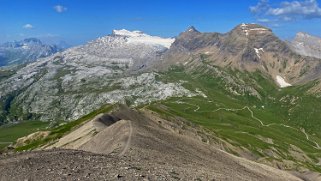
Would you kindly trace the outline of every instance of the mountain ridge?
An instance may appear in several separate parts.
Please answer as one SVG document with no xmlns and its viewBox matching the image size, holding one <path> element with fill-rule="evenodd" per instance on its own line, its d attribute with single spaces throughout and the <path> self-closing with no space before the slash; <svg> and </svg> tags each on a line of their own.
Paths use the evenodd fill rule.
<svg viewBox="0 0 321 181">
<path fill-rule="evenodd" d="M 40 39 L 34 38 L 26 38 L 26 39 L 19 41 L 7 42 L 0 45 L 0 66 L 11 65 L 15 64 L 17 65 L 21 64 L 28 63 L 35 61 L 38 59 L 49 56 L 62 50 L 62 49 L 58 47 L 55 45 L 44 44 Z"/>
<path fill-rule="evenodd" d="M 314 77 L 315 80 L 320 73 L 320 72 L 314 68 L 318 67 L 320 64 L 320 60 L 318 59 L 299 55 L 288 46 L 287 43 L 281 40 L 273 34 L 272 30 L 256 24 L 244 24 L 244 23 L 237 26 L 229 32 L 224 34 L 216 33 L 198 33 L 194 35 L 188 36 L 188 31 L 179 35 L 169 51 L 168 56 L 169 62 L 164 63 L 171 65 L 171 61 L 177 61 L 177 57 L 181 57 L 180 62 L 182 65 L 188 59 L 193 56 L 206 56 L 208 61 L 207 62 L 213 65 L 224 67 L 229 67 L 243 71 L 247 71 L 252 72 L 258 70 L 268 75 L 277 82 L 276 76 L 281 76 L 292 84 L 299 84 L 307 82 L 305 77 Z"/>
<path fill-rule="evenodd" d="M 275 82 L 280 88 L 292 85 L 301 84 L 315 80 L 321 73 L 318 68 L 321 67 L 320 60 L 295 54 L 286 43 L 277 38 L 270 29 L 254 24 L 240 24 L 226 34 L 214 33 L 202 33 L 191 26 L 174 39 L 158 37 L 145 34 L 140 31 L 114 30 L 110 35 L 96 39 L 84 45 L 68 49 L 62 52 L 57 53 L 36 63 L 32 63 L 19 70 L 12 77 L 1 82 L 1 89 L 2 107 L 8 109 L 2 112 L 2 123 L 13 107 L 21 114 L 18 119 L 22 119 L 23 116 L 41 115 L 51 108 L 57 111 L 51 112 L 48 118 L 40 117 L 47 120 L 62 114 L 62 119 L 74 119 L 102 105 L 104 101 L 111 103 L 115 101 L 123 101 L 132 95 L 125 89 L 134 86 L 138 86 L 144 79 L 156 90 L 158 74 L 153 73 L 174 65 L 182 65 L 191 70 L 203 65 L 212 66 L 247 72 L 253 72 L 260 71 Z M 165 84 L 157 87 L 163 89 L 159 98 L 169 97 L 173 95 L 198 95 L 195 91 L 190 92 L 181 87 L 175 89 L 169 84 Z M 83 101 L 90 102 L 87 95 L 96 96 L 94 107 L 91 103 L 84 113 Z M 55 104 L 66 104 L 65 111 L 59 111 Z M 126 93 L 122 96 L 113 97 L 119 88 Z M 133 78 L 133 84 L 125 85 L 125 80 Z M 260 97 L 254 89 L 248 87 L 252 94 Z M 97 88 L 97 83 L 104 87 L 107 91 Z M 37 94 L 39 101 L 33 101 L 33 95 Z M 6 106 L 8 100 L 12 100 L 8 103 L 15 106 Z M 170 86 L 170 92 L 166 91 L 166 86 Z M 74 96 L 82 97 L 80 102 Z M 39 86 L 42 86 L 45 91 L 40 91 Z M 74 106 L 68 105 L 70 100 Z M 14 94 L 14 99 L 9 98 Z M 144 102 L 141 97 L 139 102 Z M 239 88 L 244 87 L 236 84 Z M 27 100 L 28 104 L 22 103 Z M 12 115 L 11 120 L 16 118 Z M 229 74 L 224 75 L 230 78 Z"/>
</svg>

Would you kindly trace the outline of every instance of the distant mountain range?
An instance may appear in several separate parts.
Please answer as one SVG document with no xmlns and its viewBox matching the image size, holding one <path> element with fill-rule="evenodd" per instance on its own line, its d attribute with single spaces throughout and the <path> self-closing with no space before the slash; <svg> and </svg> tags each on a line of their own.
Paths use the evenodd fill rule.
<svg viewBox="0 0 321 181">
<path fill-rule="evenodd" d="M 321 74 L 320 68 L 321 64 L 319 59 L 300 55 L 293 50 L 298 41 L 303 41 L 301 33 L 290 45 L 276 37 L 270 29 L 256 24 L 240 24 L 231 31 L 225 34 L 215 33 L 201 33 L 193 27 L 189 28 L 174 39 L 147 35 L 140 31 L 114 30 L 110 35 L 96 39 L 84 45 L 72 48 L 56 53 L 60 49 L 55 46 L 43 45 L 39 39 L 29 39 L 19 42 L 7 43 L 1 46 L 10 60 L 7 64 L 35 61 L 40 57 L 48 57 L 27 65 L 10 78 L 2 82 L 0 86 L 2 99 L 13 93 L 19 95 L 9 103 L 19 105 L 20 114 L 9 119 L 21 119 L 26 112 L 43 120 L 54 119 L 58 117 L 63 120 L 75 119 L 98 108 L 105 103 L 113 103 L 130 99 L 135 105 L 169 97 L 175 95 L 188 95 L 199 94 L 195 92 L 190 92 L 179 86 L 175 87 L 159 82 L 155 73 L 175 65 L 181 65 L 189 69 L 195 69 L 200 66 L 214 66 L 253 73 L 259 71 L 272 80 L 281 88 L 309 82 L 318 78 Z M 222 76 L 233 93 L 242 95 L 248 93 L 257 97 L 262 97 L 253 86 L 245 85 L 228 74 Z M 148 90 L 138 85 L 145 82 Z M 34 101 L 33 96 L 37 95 L 38 101 Z M 134 99 L 130 96 L 137 91 Z M 307 45 L 311 41 L 305 40 Z M 312 38 L 305 34 L 304 37 Z M 317 40 L 313 44 L 318 44 Z"/>
<path fill-rule="evenodd" d="M 55 45 L 50 45 L 42 43 L 39 39 L 33 38 L 29 38 L 21 41 L 8 42 L 1 45 L 0 46 L 0 66 L 4 66 L 8 65 L 28 63 L 32 62 L 40 58 L 46 57 L 51 55 L 63 49 Z"/>
<path fill-rule="evenodd" d="M 319 58 L 321 58 L 321 38 L 307 34 L 308 33 L 298 32 L 296 36 L 293 41 L 290 42 L 291 47 L 292 45 L 293 50 L 302 55 L 314 57 Z"/>
</svg>

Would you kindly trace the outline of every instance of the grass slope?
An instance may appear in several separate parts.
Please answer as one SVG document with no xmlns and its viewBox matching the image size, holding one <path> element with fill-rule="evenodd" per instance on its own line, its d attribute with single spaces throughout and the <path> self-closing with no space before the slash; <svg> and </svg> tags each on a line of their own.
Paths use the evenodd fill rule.
<svg viewBox="0 0 321 181">
<path fill-rule="evenodd" d="M 105 105 L 99 109 L 88 114 L 74 121 L 68 122 L 63 122 L 57 120 L 56 125 L 52 125 L 49 127 L 49 122 L 33 121 L 27 121 L 16 124 L 8 125 L 0 127 L 0 150 L 3 149 L 10 144 L 15 142 L 19 138 L 30 134 L 37 131 L 43 130 L 50 131 L 49 136 L 44 139 L 39 140 L 35 140 L 31 142 L 24 146 L 16 148 L 16 151 L 31 150 L 39 147 L 43 145 L 51 142 L 62 137 L 64 135 L 75 129 L 87 121 L 93 119 L 97 115 L 101 113 L 107 113 L 111 111 L 114 107 L 113 105 Z"/>
<path fill-rule="evenodd" d="M 37 121 L 26 121 L 17 124 L 13 124 L 2 126 L 0 128 L 0 150 L 4 148 L 13 142 L 14 142 L 19 138 L 27 135 L 40 130 L 45 130 L 49 123 L 45 122 Z"/>
<path fill-rule="evenodd" d="M 317 147 L 321 142 L 321 134 L 319 131 L 321 128 L 321 99 L 305 93 L 313 83 L 299 87 L 292 87 L 284 89 L 277 88 L 273 82 L 258 72 L 250 74 L 229 70 L 229 74 L 244 80 L 244 84 L 250 84 L 262 96 L 259 98 L 245 92 L 243 95 L 236 95 L 231 93 L 229 88 L 222 77 L 218 76 L 214 76 L 210 73 L 199 73 L 204 71 L 194 71 L 190 72 L 180 67 L 175 67 L 159 78 L 169 82 L 176 82 L 180 80 L 184 82 L 184 87 L 195 91 L 196 88 L 205 93 L 207 97 L 200 96 L 189 98 L 172 98 L 164 101 L 152 103 L 148 108 L 159 113 L 167 118 L 175 117 L 179 116 L 204 127 L 235 146 L 249 150 L 258 157 L 281 162 L 284 160 L 295 162 L 296 165 L 321 172 L 321 168 L 317 164 L 321 155 L 321 150 Z"/>
</svg>

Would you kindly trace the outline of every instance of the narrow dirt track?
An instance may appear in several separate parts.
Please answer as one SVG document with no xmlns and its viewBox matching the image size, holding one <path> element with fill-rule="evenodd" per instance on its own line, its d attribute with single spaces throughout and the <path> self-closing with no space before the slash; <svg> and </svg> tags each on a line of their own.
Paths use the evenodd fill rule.
<svg viewBox="0 0 321 181">
<path fill-rule="evenodd" d="M 118 155 L 121 156 L 122 156 L 126 153 L 130 146 L 133 132 L 133 129 L 131 121 L 128 122 L 130 133 L 129 131 L 129 135 L 125 146 L 124 147 L 123 151 Z"/>
</svg>

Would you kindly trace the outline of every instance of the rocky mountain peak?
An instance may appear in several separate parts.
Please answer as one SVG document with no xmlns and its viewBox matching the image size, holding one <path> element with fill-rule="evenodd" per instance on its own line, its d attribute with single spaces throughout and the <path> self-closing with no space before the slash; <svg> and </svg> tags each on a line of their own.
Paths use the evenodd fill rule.
<svg viewBox="0 0 321 181">
<path fill-rule="evenodd" d="M 41 40 L 36 38 L 27 38 L 22 41 L 25 43 L 29 43 L 38 44 L 42 44 Z"/>
<path fill-rule="evenodd" d="M 170 51 L 175 52 L 188 52 L 192 51 L 206 47 L 211 46 L 215 44 L 219 41 L 220 34 L 218 33 L 207 33 L 199 32 L 195 27 L 191 26 L 185 30 L 187 31 L 180 33 L 178 37 L 176 37 L 175 41 L 172 46 Z"/>
<path fill-rule="evenodd" d="M 25 45 L 29 45 L 42 46 L 43 44 L 40 39 L 34 38 L 26 38 L 26 39 L 19 41 L 7 42 L 1 45 L 0 45 L 1 47 L 14 48 L 20 47 Z"/>
<path fill-rule="evenodd" d="M 307 56 L 318 58 L 321 58 L 321 38 L 313 36 L 303 32 L 298 32 L 300 33 L 297 33 L 294 39 L 290 43 L 290 45 L 294 51 L 302 55 Z"/>
<path fill-rule="evenodd" d="M 248 24 L 242 23 L 232 30 L 232 34 L 234 32 L 236 32 L 243 35 L 248 36 L 260 34 L 271 34 L 272 32 L 272 30 L 261 25 L 252 23 L 250 24 Z"/>
<path fill-rule="evenodd" d="M 185 32 L 195 32 L 199 33 L 199 32 L 194 26 L 190 26 L 190 28 L 189 26 Z"/>
<path fill-rule="evenodd" d="M 321 45 L 321 38 L 319 37 L 314 36 L 304 32 L 298 32 L 295 37 L 293 41 L 302 41 L 300 42 L 306 41 L 319 42 Z"/>
<path fill-rule="evenodd" d="M 51 45 L 43 43 L 39 39 L 35 38 L 29 38 L 19 41 L 7 42 L 3 44 L 0 45 L 0 66 L 25 63 L 36 61 L 37 59 L 49 56 L 53 54 L 62 50 L 61 48 L 56 46 L 57 45 Z"/>
<path fill-rule="evenodd" d="M 314 37 L 309 34 L 304 32 L 298 32 L 295 37 L 295 39 L 300 38 L 309 38 Z"/>
</svg>

